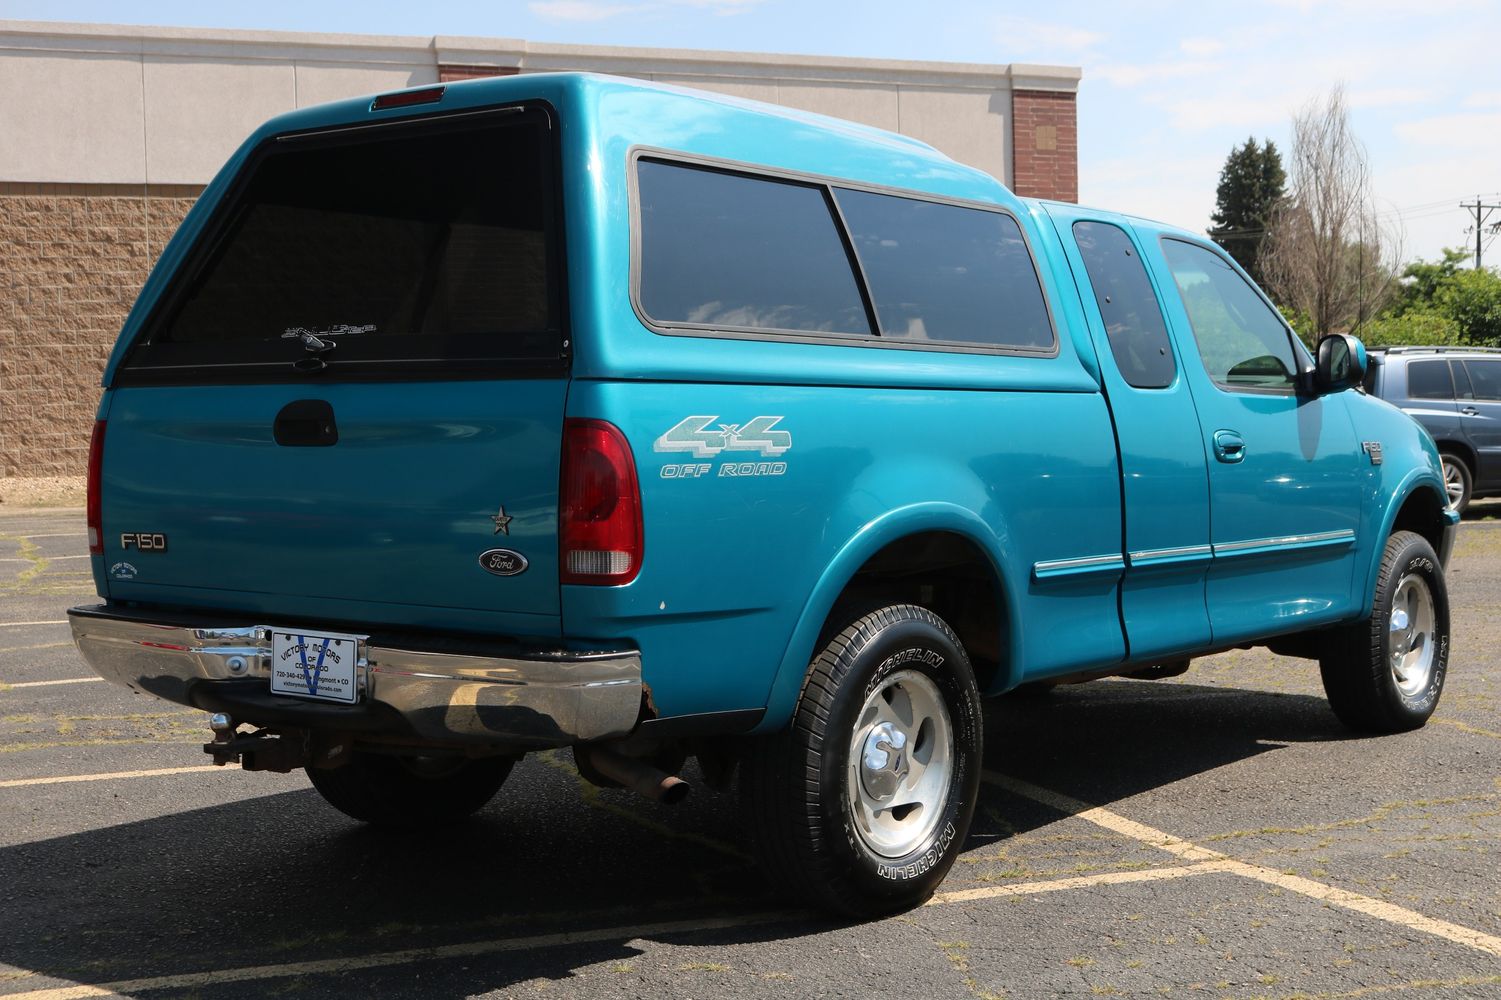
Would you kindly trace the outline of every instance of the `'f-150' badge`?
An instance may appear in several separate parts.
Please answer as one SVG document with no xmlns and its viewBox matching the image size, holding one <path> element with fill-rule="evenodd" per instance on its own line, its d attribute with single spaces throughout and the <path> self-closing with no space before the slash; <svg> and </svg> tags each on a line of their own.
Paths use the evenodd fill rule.
<svg viewBox="0 0 1501 1000">
<path fill-rule="evenodd" d="M 515 576 L 525 571 L 529 564 L 525 556 L 512 550 L 504 549 L 490 549 L 479 555 L 479 563 L 483 569 L 496 576 Z"/>
</svg>

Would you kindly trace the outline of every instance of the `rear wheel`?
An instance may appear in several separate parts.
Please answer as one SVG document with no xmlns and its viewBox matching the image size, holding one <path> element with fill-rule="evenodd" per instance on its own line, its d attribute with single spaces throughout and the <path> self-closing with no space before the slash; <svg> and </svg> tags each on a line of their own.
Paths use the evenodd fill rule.
<svg viewBox="0 0 1501 1000">
<path fill-rule="evenodd" d="M 327 802 L 350 817 L 378 826 L 402 829 L 416 829 L 455 823 L 477 811 L 492 799 L 506 779 L 515 761 L 509 758 L 415 758 L 356 751 L 348 763 L 333 769 L 308 768 L 307 774 L 313 786 Z"/>
<path fill-rule="evenodd" d="M 1466 462 L 1458 456 L 1444 452 L 1441 456 L 1446 491 L 1450 505 L 1456 510 L 1462 512 L 1466 509 L 1472 494 L 1473 477 Z"/>
<path fill-rule="evenodd" d="M 1320 661 L 1321 675 L 1332 710 L 1345 724 L 1357 730 L 1388 733 L 1420 728 L 1435 710 L 1445 681 L 1450 638 L 1447 592 L 1441 566 L 1428 541 L 1413 532 L 1399 531 L 1388 538 L 1377 582 L 1371 616 L 1367 620 L 1334 633 Z"/>
<path fill-rule="evenodd" d="M 812 663 L 792 724 L 747 753 L 742 772 L 742 798 L 768 874 L 794 892 L 823 907 L 856 917 L 870 917 L 915 906 L 929 897 L 953 863 L 967 833 L 977 797 L 982 747 L 980 702 L 969 661 L 955 634 L 938 616 L 913 605 L 894 605 L 861 617 L 836 635 Z"/>
</svg>

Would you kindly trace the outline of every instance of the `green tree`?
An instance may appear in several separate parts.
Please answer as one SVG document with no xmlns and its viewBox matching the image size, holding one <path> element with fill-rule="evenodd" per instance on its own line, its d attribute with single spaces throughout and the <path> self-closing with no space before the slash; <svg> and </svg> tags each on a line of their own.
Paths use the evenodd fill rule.
<svg viewBox="0 0 1501 1000">
<path fill-rule="evenodd" d="M 1408 313 L 1428 311 L 1435 308 L 1440 290 L 1459 273 L 1460 265 L 1470 259 L 1468 251 L 1457 248 L 1445 248 L 1441 260 L 1431 263 L 1420 259 L 1407 265 L 1402 273 L 1400 288 L 1390 311 L 1393 316 L 1400 316 Z"/>
<path fill-rule="evenodd" d="M 1262 276 L 1258 264 L 1259 253 L 1269 223 L 1272 208 L 1284 197 L 1286 177 L 1280 153 L 1269 139 L 1262 146 L 1252 136 L 1241 146 L 1231 151 L 1220 174 L 1216 206 L 1208 233 L 1221 246 L 1260 284 Z"/>
<path fill-rule="evenodd" d="M 1501 277 L 1491 270 L 1483 269 L 1458 271 L 1442 285 L 1437 294 L 1437 305 L 1439 310 L 1454 321 L 1465 341 L 1476 346 L 1501 346 Z"/>
</svg>

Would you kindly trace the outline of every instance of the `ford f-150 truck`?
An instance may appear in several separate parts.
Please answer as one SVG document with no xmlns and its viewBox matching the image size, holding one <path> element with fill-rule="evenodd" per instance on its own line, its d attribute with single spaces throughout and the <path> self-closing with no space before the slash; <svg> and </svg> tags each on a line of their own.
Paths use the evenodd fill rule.
<svg viewBox="0 0 1501 1000">
<path fill-rule="evenodd" d="M 88 523 L 99 604 L 70 611 L 76 643 L 100 675 L 139 691 L 211 712 L 213 759 L 259 771 L 303 769 L 330 804 L 362 822 L 409 827 L 462 819 L 488 802 L 527 751 L 569 747 L 584 777 L 674 801 L 687 756 L 710 786 L 738 789 L 771 874 L 825 906 L 862 916 L 915 905 L 931 893 L 961 849 L 976 801 L 982 750 L 981 699 L 1027 684 L 1180 672 L 1192 657 L 1253 644 L 1318 661 L 1333 712 L 1355 729 L 1390 732 L 1423 725 L 1440 696 L 1450 650 L 1444 568 L 1456 523 L 1433 442 L 1411 418 L 1360 391 L 1365 349 L 1350 336 L 1326 337 L 1311 354 L 1231 259 L 1201 236 L 1119 214 L 1015 197 L 1002 183 L 909 138 L 815 115 L 637 81 L 558 73 L 428 87 L 301 110 L 268 121 L 233 155 L 174 236 L 128 317 L 108 366 L 90 453 Z"/>
</svg>

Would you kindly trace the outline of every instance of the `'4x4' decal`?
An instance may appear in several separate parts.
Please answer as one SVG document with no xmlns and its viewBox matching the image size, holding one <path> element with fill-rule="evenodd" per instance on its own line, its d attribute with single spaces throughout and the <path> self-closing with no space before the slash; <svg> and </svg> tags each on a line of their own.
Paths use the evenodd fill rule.
<svg viewBox="0 0 1501 1000">
<path fill-rule="evenodd" d="M 717 430 L 706 429 L 718 419 L 717 415 L 694 415 L 684 419 L 656 439 L 653 446 L 656 452 L 687 452 L 698 458 L 708 458 L 727 451 L 754 451 L 766 457 L 780 456 L 792 448 L 791 432 L 772 429 L 784 418 L 780 416 L 758 416 L 741 425 L 720 423 Z"/>
</svg>

